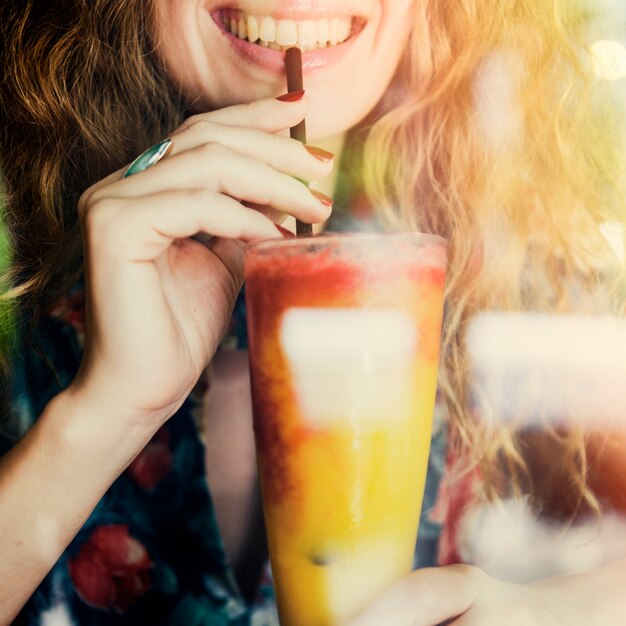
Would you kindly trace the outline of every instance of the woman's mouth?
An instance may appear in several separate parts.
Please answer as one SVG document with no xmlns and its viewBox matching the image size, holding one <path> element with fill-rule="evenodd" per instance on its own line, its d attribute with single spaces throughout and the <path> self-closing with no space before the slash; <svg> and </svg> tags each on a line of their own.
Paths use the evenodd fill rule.
<svg viewBox="0 0 626 626">
<path fill-rule="evenodd" d="M 270 16 L 250 15 L 235 9 L 221 10 L 219 17 L 224 28 L 232 34 L 243 40 L 275 50 L 283 51 L 292 46 L 297 46 L 304 52 L 338 45 L 349 39 L 358 24 L 358 19 L 351 17 L 337 17 L 318 19 L 297 20 L 287 19 L 276 19 Z"/>
</svg>

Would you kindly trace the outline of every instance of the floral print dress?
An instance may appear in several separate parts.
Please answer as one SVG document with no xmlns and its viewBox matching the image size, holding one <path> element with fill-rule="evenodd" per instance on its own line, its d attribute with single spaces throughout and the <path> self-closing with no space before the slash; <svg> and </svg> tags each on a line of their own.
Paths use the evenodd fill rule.
<svg viewBox="0 0 626 626">
<path fill-rule="evenodd" d="M 77 535 L 22 610 L 15 623 L 20 625 L 133 626 L 173 625 L 180 626 L 249 624 L 249 615 L 226 559 L 208 491 L 204 463 L 204 450 L 195 425 L 194 414 L 199 408 L 203 390 L 196 390 L 108 490 Z M 17 345 L 14 360 L 13 414 L 9 421 L 10 433 L 3 429 L 0 443 L 3 453 L 30 428 L 49 400 L 72 381 L 81 360 L 82 294 L 78 293 L 60 305 L 54 313 L 41 322 L 28 345 Z"/>
</svg>

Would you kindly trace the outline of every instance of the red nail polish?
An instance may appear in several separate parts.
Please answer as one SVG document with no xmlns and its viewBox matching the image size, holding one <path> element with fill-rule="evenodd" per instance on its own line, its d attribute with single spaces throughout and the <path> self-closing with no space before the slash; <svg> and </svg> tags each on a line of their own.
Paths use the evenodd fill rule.
<svg viewBox="0 0 626 626">
<path fill-rule="evenodd" d="M 278 97 L 276 99 L 282 102 L 296 102 L 302 99 L 305 93 L 304 89 L 297 91 L 289 92 Z"/>
<path fill-rule="evenodd" d="M 289 230 L 281 226 L 282 225 L 275 224 L 275 226 L 279 233 L 286 239 L 291 239 L 295 238 L 295 234 Z"/>
<path fill-rule="evenodd" d="M 325 164 L 334 158 L 334 154 L 330 152 L 316 146 L 304 145 L 304 148 L 314 157 Z"/>
<path fill-rule="evenodd" d="M 310 189 L 310 193 L 322 203 L 323 205 L 328 206 L 332 206 L 334 202 L 332 198 L 331 198 L 325 194 L 316 190 Z"/>
</svg>

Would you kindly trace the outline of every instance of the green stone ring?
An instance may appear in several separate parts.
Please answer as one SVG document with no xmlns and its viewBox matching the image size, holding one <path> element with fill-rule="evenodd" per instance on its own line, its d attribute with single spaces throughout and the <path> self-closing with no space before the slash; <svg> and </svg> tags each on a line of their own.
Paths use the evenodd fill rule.
<svg viewBox="0 0 626 626">
<path fill-rule="evenodd" d="M 128 177 L 143 171 L 151 167 L 157 163 L 171 151 L 172 143 L 171 139 L 165 139 L 148 149 L 140 155 L 129 165 L 122 178 Z"/>
</svg>

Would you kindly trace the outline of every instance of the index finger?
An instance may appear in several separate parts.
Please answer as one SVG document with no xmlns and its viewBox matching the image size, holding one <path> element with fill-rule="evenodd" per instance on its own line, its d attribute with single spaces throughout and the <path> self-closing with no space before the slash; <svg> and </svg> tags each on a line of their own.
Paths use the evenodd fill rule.
<svg viewBox="0 0 626 626">
<path fill-rule="evenodd" d="M 205 113 L 198 114 L 189 118 L 170 136 L 174 136 L 181 131 L 200 121 L 209 121 L 226 125 L 246 127 L 273 133 L 292 127 L 303 119 L 309 107 L 309 99 L 304 95 L 298 100 L 288 102 L 279 100 L 275 98 L 267 98 L 249 103 L 230 106 Z"/>
<path fill-rule="evenodd" d="M 299 100 L 289 101 L 282 101 L 276 98 L 267 98 L 249 103 L 227 107 L 213 111 L 192 116 L 183 122 L 169 137 L 173 138 L 181 132 L 198 123 L 204 121 L 216 122 L 228 126 L 239 126 L 251 128 L 271 133 L 275 133 L 296 125 L 303 119 L 309 107 L 309 102 L 305 94 Z M 84 205 L 93 192 L 119 179 L 128 166 L 124 166 L 93 185 L 84 192 L 79 203 L 79 208 Z"/>
</svg>

